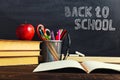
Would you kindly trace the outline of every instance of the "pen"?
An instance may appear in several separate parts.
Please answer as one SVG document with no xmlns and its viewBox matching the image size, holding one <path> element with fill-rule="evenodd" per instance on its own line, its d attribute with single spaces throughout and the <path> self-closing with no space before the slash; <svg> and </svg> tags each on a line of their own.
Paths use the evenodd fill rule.
<svg viewBox="0 0 120 80">
<path fill-rule="evenodd" d="M 58 29 L 60 30 L 60 34 L 62 34 L 63 30 L 64 29 Z"/>
<path fill-rule="evenodd" d="M 60 29 L 59 29 L 56 36 L 56 40 L 60 40 L 61 36 L 60 31 Z"/>
<path fill-rule="evenodd" d="M 61 34 L 61 36 L 60 40 L 63 40 L 67 34 L 67 30 L 63 30 Z"/>
<path fill-rule="evenodd" d="M 53 31 L 51 31 L 51 36 L 52 40 L 55 40 L 55 36 Z"/>
<path fill-rule="evenodd" d="M 40 37 L 42 40 L 46 40 L 46 39 L 42 30 L 38 30 L 40 31 Z"/>
<path fill-rule="evenodd" d="M 60 36 L 61 38 L 60 34 L 61 35 L 60 33 L 60 28 L 58 31 L 58 40 L 60 40 Z"/>
</svg>

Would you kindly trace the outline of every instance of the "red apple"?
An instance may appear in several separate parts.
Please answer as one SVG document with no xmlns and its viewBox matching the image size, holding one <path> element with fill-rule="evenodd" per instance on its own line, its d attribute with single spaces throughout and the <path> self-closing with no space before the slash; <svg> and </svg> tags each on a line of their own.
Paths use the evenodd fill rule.
<svg viewBox="0 0 120 80">
<path fill-rule="evenodd" d="M 23 40 L 32 40 L 33 36 L 34 38 L 35 31 L 33 25 L 29 24 L 21 24 L 21 25 L 17 27 L 16 32 L 16 37 L 17 35 L 18 39 Z"/>
</svg>

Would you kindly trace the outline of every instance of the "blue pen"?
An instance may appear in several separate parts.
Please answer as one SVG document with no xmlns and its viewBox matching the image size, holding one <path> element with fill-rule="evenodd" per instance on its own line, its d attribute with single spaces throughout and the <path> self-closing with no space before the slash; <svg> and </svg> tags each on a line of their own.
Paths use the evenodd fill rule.
<svg viewBox="0 0 120 80">
<path fill-rule="evenodd" d="M 42 30 L 38 30 L 40 31 L 40 33 L 42 40 L 46 40 L 46 39 Z"/>
</svg>

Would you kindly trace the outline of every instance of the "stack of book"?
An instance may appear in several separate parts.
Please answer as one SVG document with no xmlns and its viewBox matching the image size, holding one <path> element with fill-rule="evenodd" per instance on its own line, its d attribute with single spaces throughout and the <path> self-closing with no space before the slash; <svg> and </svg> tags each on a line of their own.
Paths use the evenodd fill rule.
<svg viewBox="0 0 120 80">
<path fill-rule="evenodd" d="M 4 66 L 19 65 L 26 65 L 33 64 L 37 64 L 39 63 L 40 51 L 40 47 L 41 41 L 33 41 L 17 40 L 0 40 L 0 66 Z"/>
</svg>

